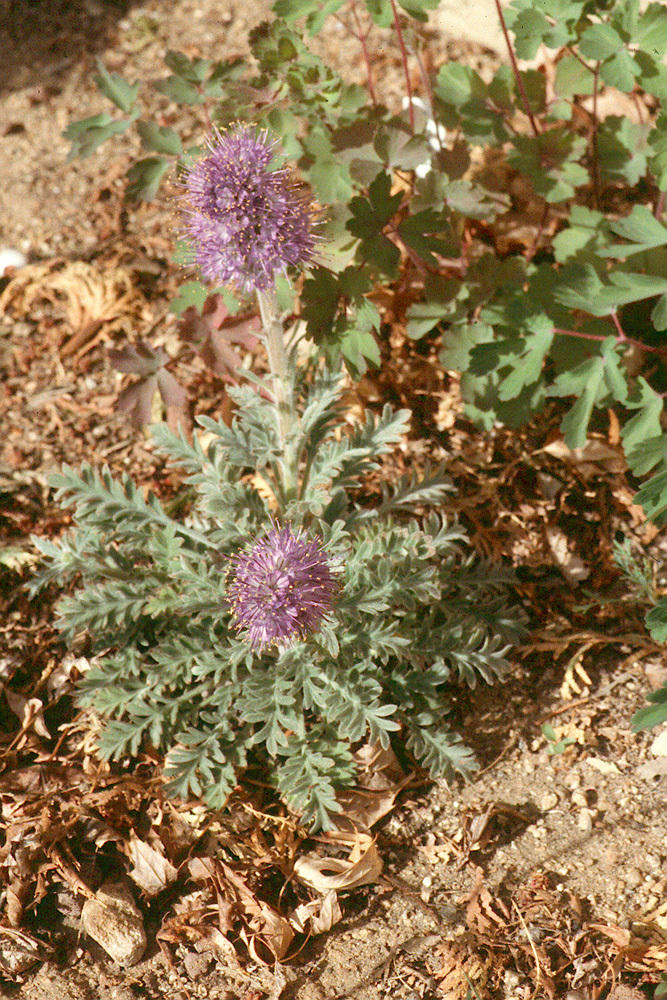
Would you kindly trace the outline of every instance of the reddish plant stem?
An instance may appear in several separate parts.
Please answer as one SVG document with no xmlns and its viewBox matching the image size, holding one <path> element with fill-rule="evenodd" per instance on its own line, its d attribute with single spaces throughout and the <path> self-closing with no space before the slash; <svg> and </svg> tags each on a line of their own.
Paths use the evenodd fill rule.
<svg viewBox="0 0 667 1000">
<path fill-rule="evenodd" d="M 665 210 L 666 192 L 661 191 L 657 199 L 654 212 L 654 216 L 657 220 L 661 219 L 663 215 Z"/>
<path fill-rule="evenodd" d="M 600 62 L 598 61 L 595 66 L 594 72 L 592 118 L 591 152 L 595 208 L 599 207 L 600 197 L 600 167 L 598 151 L 598 83 Z"/>
<path fill-rule="evenodd" d="M 413 102 L 413 96 L 409 73 L 407 58 L 407 54 L 395 0 L 390 0 L 401 56 L 404 74 L 406 82 L 410 128 L 414 134 L 415 128 L 415 120 Z"/>
<path fill-rule="evenodd" d="M 367 84 L 370 98 L 374 107 L 377 106 L 377 99 L 373 79 L 371 59 L 367 44 L 368 32 L 364 31 L 360 24 L 355 3 L 351 3 L 351 10 L 356 26 L 357 30 L 354 34 L 361 47 L 367 71 Z"/>
<path fill-rule="evenodd" d="M 565 51 L 570 55 L 576 59 L 582 66 L 590 72 L 594 73 L 595 71 L 579 54 L 575 49 L 570 46 L 565 46 Z"/>
<path fill-rule="evenodd" d="M 539 136 L 540 132 L 533 114 L 521 76 L 512 44 L 502 10 L 500 0 L 495 0 L 496 9 L 507 46 L 510 59 L 513 71 L 524 108 L 531 125 L 534 135 Z"/>
<path fill-rule="evenodd" d="M 542 214 L 533 242 L 526 255 L 526 261 L 530 263 L 538 249 L 548 218 L 549 212 L 549 203 L 545 202 Z"/>
<path fill-rule="evenodd" d="M 617 341 L 627 345 L 634 346 L 643 351 L 655 354 L 662 358 L 667 359 L 667 348 L 663 347 L 655 347 L 626 336 L 621 329 L 621 335 L 617 336 Z M 576 331 L 558 328 L 553 328 L 553 333 L 557 335 L 561 335 L 598 342 L 602 342 L 607 339 L 604 335 L 587 334 L 580 331 Z"/>
<path fill-rule="evenodd" d="M 617 331 L 619 341 L 625 341 L 628 339 L 625 334 L 622 328 L 616 312 L 612 310 L 611 316 Z"/>
</svg>

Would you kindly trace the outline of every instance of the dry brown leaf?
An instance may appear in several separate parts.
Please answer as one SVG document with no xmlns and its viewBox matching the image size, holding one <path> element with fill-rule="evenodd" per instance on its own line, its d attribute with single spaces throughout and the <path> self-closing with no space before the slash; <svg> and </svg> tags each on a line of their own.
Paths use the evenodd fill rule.
<svg viewBox="0 0 667 1000">
<path fill-rule="evenodd" d="M 465 936 L 443 942 L 438 948 L 438 956 L 441 960 L 441 965 L 433 969 L 434 976 L 438 981 L 438 995 L 446 1000 L 464 1000 L 471 995 L 469 983 L 476 989 L 483 989 L 488 980 L 492 961 L 491 956 L 484 960 L 480 954 L 476 953 Z"/>
<path fill-rule="evenodd" d="M 583 580 L 587 579 L 590 574 L 590 570 L 579 556 L 574 552 L 570 550 L 569 540 L 565 534 L 554 526 L 546 525 L 546 537 L 555 562 L 565 577 L 570 586 L 575 587 Z"/>
<path fill-rule="evenodd" d="M 466 925 L 475 933 L 493 936 L 499 928 L 505 928 L 507 923 L 506 917 L 498 913 L 498 909 L 505 910 L 504 904 L 499 899 L 494 908 L 494 900 L 489 890 L 484 884 L 484 874 L 482 868 L 477 868 L 475 883 L 472 891 L 467 898 L 468 904 L 466 911 Z"/>
<path fill-rule="evenodd" d="M 37 961 L 44 961 L 47 954 L 47 946 L 21 930 L 5 927 L 0 927 L 0 966 L 7 975 L 12 978 L 20 975 L 27 970 Z"/>
<path fill-rule="evenodd" d="M 50 739 L 51 735 L 45 725 L 42 714 L 44 706 L 42 701 L 36 697 L 28 699 L 21 695 L 6 688 L 4 694 L 10 709 L 19 719 L 21 723 L 21 735 L 26 734 L 31 728 L 41 737 Z"/>
<path fill-rule="evenodd" d="M 335 816 L 336 826 L 340 829 L 350 831 L 356 830 L 369 831 L 373 825 L 393 808 L 397 795 L 413 777 L 412 772 L 407 776 L 400 766 L 396 757 L 391 749 L 383 749 L 380 745 L 368 743 L 361 747 L 354 755 L 358 766 L 359 785 L 355 788 L 338 792 L 337 799 L 343 811 Z"/>
<path fill-rule="evenodd" d="M 314 935 L 328 931 L 342 918 L 342 911 L 339 904 L 337 893 L 333 890 L 329 890 L 324 897 L 301 904 L 294 910 L 290 917 L 290 921 L 297 931 L 304 933 L 309 932 Z"/>
<path fill-rule="evenodd" d="M 213 881 L 221 898 L 219 902 L 221 928 L 223 932 L 232 929 L 236 918 L 242 925 L 238 932 L 255 961 L 267 966 L 285 957 L 295 933 L 288 920 L 270 905 L 258 898 L 241 875 L 223 863 L 211 858 L 192 858 L 189 863 L 190 874 L 196 880 Z"/>
<path fill-rule="evenodd" d="M 240 931 L 240 936 L 247 946 L 251 956 L 258 964 L 271 965 L 284 958 L 288 951 L 294 936 L 294 932 L 288 920 L 267 904 L 260 902 L 260 914 L 246 923 Z M 269 955 L 265 954 L 268 948 Z"/>
<path fill-rule="evenodd" d="M 129 873 L 131 878 L 147 896 L 152 897 L 157 895 L 176 879 L 178 873 L 176 868 L 158 851 L 145 842 L 133 836 L 127 846 L 127 852 L 133 866 Z"/>
<path fill-rule="evenodd" d="M 597 438 L 590 438 L 582 448 L 570 449 L 562 439 L 556 439 L 540 450 L 557 458 L 574 464 L 580 473 L 585 476 L 599 475 L 602 470 L 616 476 L 625 471 L 627 466 L 620 448 L 616 448 Z"/>
<path fill-rule="evenodd" d="M 134 315 L 139 297 L 133 285 L 131 276 L 123 267 L 107 266 L 104 270 L 83 261 L 67 261 L 61 258 L 41 265 L 29 265 L 21 269 L 11 281 L 0 298 L 0 312 L 10 305 L 25 315 L 29 314 L 39 302 L 50 303 L 64 318 L 69 329 L 62 351 L 63 356 L 71 355 L 90 345 L 103 326 L 108 333 L 112 329 L 119 329 L 123 320 Z"/>
<path fill-rule="evenodd" d="M 382 862 L 378 854 L 374 839 L 367 834 L 359 833 L 347 836 L 341 833 L 321 838 L 330 842 L 352 843 L 352 848 L 348 859 L 328 857 L 303 856 L 295 861 L 294 874 L 301 883 L 321 893 L 326 893 L 331 890 L 350 889 L 377 881 L 382 871 Z"/>
</svg>

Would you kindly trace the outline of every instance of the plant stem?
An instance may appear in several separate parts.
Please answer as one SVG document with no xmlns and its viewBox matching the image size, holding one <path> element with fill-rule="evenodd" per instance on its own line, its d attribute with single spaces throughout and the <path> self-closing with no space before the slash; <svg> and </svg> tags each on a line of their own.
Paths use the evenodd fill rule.
<svg viewBox="0 0 667 1000">
<path fill-rule="evenodd" d="M 410 128 L 413 134 L 415 130 L 415 117 L 414 112 L 412 88 L 409 75 L 406 50 L 402 31 L 400 25 L 398 13 L 395 0 L 390 0 L 399 46 L 401 53 L 401 57 L 406 83 L 406 87 L 408 104 Z"/>
<path fill-rule="evenodd" d="M 593 182 L 594 204 L 596 208 L 599 207 L 601 186 L 600 181 L 600 167 L 598 149 L 598 83 L 600 62 L 598 61 L 595 66 L 594 73 L 593 101 L 592 112 L 591 156 L 592 162 Z"/>
<path fill-rule="evenodd" d="M 262 322 L 272 378 L 272 385 L 279 445 L 282 455 L 283 489 L 285 497 L 289 498 L 294 494 L 296 487 L 296 470 L 294 461 L 290 451 L 290 438 L 295 419 L 295 413 L 291 379 L 282 326 L 279 317 L 275 293 L 262 292 L 257 290 L 257 298 Z"/>
<path fill-rule="evenodd" d="M 537 124 L 532 111 L 519 69 L 517 61 L 503 14 L 500 0 L 494 0 L 500 23 L 506 42 L 513 71 L 524 108 L 529 120 L 535 136 L 540 134 Z"/>
<path fill-rule="evenodd" d="M 357 12 L 356 7 L 353 3 L 352 8 L 352 13 L 356 26 L 356 31 L 355 36 L 361 47 L 367 71 L 367 84 L 370 98 L 374 107 L 378 105 L 374 86 L 372 66 L 370 54 L 367 43 L 368 37 L 368 33 L 363 30 Z"/>
<path fill-rule="evenodd" d="M 655 354 L 662 358 L 667 358 L 667 348 L 648 345 L 624 334 L 616 336 L 617 343 L 634 346 L 645 352 Z M 602 342 L 608 338 L 605 335 L 593 334 L 588 334 L 583 332 L 559 328 L 553 328 L 553 334 L 598 342 Z"/>
</svg>

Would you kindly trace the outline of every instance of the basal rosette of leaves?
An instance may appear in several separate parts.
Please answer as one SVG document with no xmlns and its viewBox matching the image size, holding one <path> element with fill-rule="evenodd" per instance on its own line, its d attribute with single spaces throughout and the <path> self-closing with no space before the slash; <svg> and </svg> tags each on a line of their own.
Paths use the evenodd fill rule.
<svg viewBox="0 0 667 1000">
<path fill-rule="evenodd" d="M 75 527 L 57 543 L 34 539 L 49 562 L 34 587 L 76 580 L 76 589 L 59 603 L 59 624 L 68 642 L 87 635 L 93 664 L 82 679 L 79 698 L 103 719 L 99 745 L 103 758 L 122 761 L 148 744 L 166 754 L 167 791 L 180 797 L 202 796 L 213 809 L 221 807 L 246 767 L 262 767 L 288 805 L 314 827 L 327 827 L 338 808 L 336 791 L 355 782 L 354 746 L 368 740 L 386 747 L 394 739 L 435 777 L 474 770 L 474 757 L 448 725 L 447 682 L 461 678 L 471 685 L 503 676 L 508 648 L 521 631 L 520 615 L 508 603 L 508 574 L 473 560 L 460 527 L 449 525 L 435 511 L 449 485 L 441 469 L 428 470 L 422 479 L 407 477 L 383 489 L 382 499 L 372 510 L 358 505 L 349 496 L 408 429 L 408 411 L 393 413 L 389 407 L 345 437 L 333 433 L 339 422 L 338 386 L 318 380 L 304 400 L 291 442 L 301 456 L 298 496 L 284 504 L 275 471 L 278 449 L 272 405 L 251 388 L 231 389 L 239 412 L 231 427 L 204 417 L 200 421 L 211 443 L 205 448 L 156 424 L 156 444 L 183 473 L 196 498 L 185 521 L 175 520 L 152 494 L 145 498 L 128 477 L 118 482 L 106 471 L 64 469 L 55 479 L 58 499 L 74 508 Z M 257 620 L 255 598 L 270 582 L 280 605 L 265 612 L 271 628 L 247 635 Z M 430 509 L 432 513 L 418 519 L 410 512 Z M 285 587 L 284 569 L 294 573 Z"/>
</svg>

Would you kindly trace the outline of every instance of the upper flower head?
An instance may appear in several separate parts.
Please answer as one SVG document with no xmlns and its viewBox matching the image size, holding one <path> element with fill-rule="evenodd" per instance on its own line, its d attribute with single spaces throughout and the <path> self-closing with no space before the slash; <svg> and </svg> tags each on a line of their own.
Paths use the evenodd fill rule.
<svg viewBox="0 0 667 1000">
<path fill-rule="evenodd" d="M 216 284 L 232 284 L 242 291 L 265 290 L 273 285 L 276 272 L 290 265 L 304 264 L 312 259 L 317 239 L 313 231 L 312 203 L 297 189 L 287 169 L 271 169 L 275 144 L 266 131 L 240 124 L 222 134 L 216 131 L 206 139 L 208 151 L 189 168 L 186 179 L 187 200 L 185 233 L 194 248 L 196 262 L 205 278 Z"/>
<path fill-rule="evenodd" d="M 237 628 L 245 630 L 248 643 L 254 650 L 273 644 L 283 645 L 316 631 L 331 608 L 339 585 L 331 570 L 326 554 L 318 541 L 307 539 L 287 526 L 281 529 L 275 528 L 251 547 L 234 558 L 229 574 L 228 596 Z"/>
</svg>

